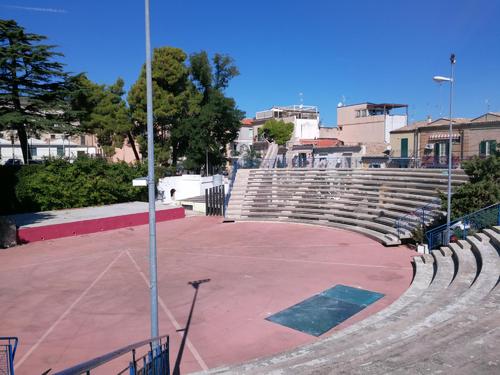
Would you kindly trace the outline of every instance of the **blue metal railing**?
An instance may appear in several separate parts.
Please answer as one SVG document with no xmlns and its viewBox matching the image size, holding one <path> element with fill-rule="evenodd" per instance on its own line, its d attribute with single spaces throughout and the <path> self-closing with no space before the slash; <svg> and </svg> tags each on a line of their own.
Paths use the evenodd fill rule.
<svg viewBox="0 0 500 375">
<path fill-rule="evenodd" d="M 348 157 L 344 156 L 334 157 L 328 157 L 302 158 L 294 157 L 289 161 L 282 154 L 272 159 L 259 158 L 247 159 L 243 158 L 238 161 L 238 167 L 245 169 L 256 169 L 268 165 L 272 165 L 274 169 L 289 168 L 307 168 L 330 169 L 361 168 L 362 166 L 361 157 L 356 156 Z"/>
<path fill-rule="evenodd" d="M 71 375 L 90 374 L 92 370 L 128 353 L 132 356 L 131 360 L 126 368 L 118 373 L 118 375 L 124 374 L 137 375 L 170 375 L 169 354 L 169 335 L 164 335 L 158 337 L 138 342 L 127 346 L 64 370 L 56 373 L 53 375 Z M 142 356 L 136 359 L 136 350 L 146 345 L 150 346 L 148 352 Z"/>
<path fill-rule="evenodd" d="M 497 203 L 477 211 L 454 220 L 450 222 L 450 237 L 454 236 L 458 239 L 466 239 L 467 235 L 472 234 L 484 228 L 496 225 L 500 225 L 500 203 Z M 427 231 L 426 236 L 428 246 L 430 251 L 440 246 L 447 245 L 451 238 L 446 239 L 447 228 L 447 224 L 442 225 Z"/>
<path fill-rule="evenodd" d="M 18 337 L 0 337 L 0 375 L 14 375 L 14 360 L 18 342 Z"/>
<path fill-rule="evenodd" d="M 398 236 L 399 238 L 403 234 L 403 230 L 407 230 L 412 231 L 419 223 L 424 229 L 426 224 L 426 220 L 432 217 L 432 212 L 434 211 L 431 207 L 438 202 L 430 202 L 423 206 L 413 211 L 402 216 L 397 219 L 394 226 L 397 230 Z"/>
</svg>

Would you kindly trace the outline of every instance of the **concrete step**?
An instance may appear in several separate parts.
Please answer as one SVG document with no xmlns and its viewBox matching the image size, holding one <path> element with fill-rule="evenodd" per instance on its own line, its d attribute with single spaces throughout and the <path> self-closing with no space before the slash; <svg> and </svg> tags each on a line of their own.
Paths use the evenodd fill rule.
<svg viewBox="0 0 500 375">
<path fill-rule="evenodd" d="M 328 338 L 289 352 L 243 365 L 223 368 L 211 372 L 216 373 L 239 373 L 243 374 L 268 373 L 304 374 L 313 373 L 346 373 L 373 374 L 398 373 L 427 373 L 431 367 L 437 372 L 458 373 L 478 373 L 477 369 L 485 369 L 489 373 L 497 373 L 498 361 L 492 360 L 497 358 L 500 320 L 500 289 L 497 285 L 500 267 L 498 253 L 487 235 L 480 233 L 454 244 L 414 260 L 416 273 L 412 285 L 402 297 L 389 307 L 348 329 L 334 334 Z M 436 266 L 433 281 L 429 284 L 432 265 Z M 426 264 L 428 272 L 426 282 L 423 276 Z M 411 298 L 410 294 L 417 290 L 417 282 L 421 289 Z M 470 362 L 471 349 L 477 358 Z M 437 354 L 441 361 L 433 361 Z M 463 365 L 469 372 L 462 372 Z M 461 359 L 454 362 L 453 358 Z M 485 359 L 489 360 L 485 366 Z"/>
</svg>

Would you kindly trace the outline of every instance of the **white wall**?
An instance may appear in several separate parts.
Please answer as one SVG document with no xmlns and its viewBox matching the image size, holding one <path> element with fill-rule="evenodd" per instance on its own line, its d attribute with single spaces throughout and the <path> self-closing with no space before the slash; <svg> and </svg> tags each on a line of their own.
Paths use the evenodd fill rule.
<svg viewBox="0 0 500 375">
<path fill-rule="evenodd" d="M 386 116 L 385 125 L 385 132 L 384 139 L 386 143 L 390 143 L 390 132 L 392 131 L 400 128 L 407 125 L 407 116 L 405 115 L 388 115 Z"/>
<path fill-rule="evenodd" d="M 184 175 L 180 176 L 165 177 L 159 180 L 158 186 L 158 190 L 164 192 L 164 196 L 163 203 L 173 203 L 185 199 L 205 195 L 205 189 L 220 185 L 223 183 L 223 175 L 218 175 L 203 177 L 200 175 Z M 170 194 L 171 189 L 175 189 L 175 200 L 172 200 Z"/>
<path fill-rule="evenodd" d="M 36 155 L 32 155 L 34 160 L 40 160 L 44 158 L 53 157 L 63 157 L 57 154 L 57 146 L 50 146 L 50 147 L 43 145 L 44 146 L 32 145 L 36 150 Z M 74 159 L 78 156 L 78 151 L 82 151 L 87 154 L 92 156 L 97 154 L 96 147 L 76 146 L 70 146 L 72 147 L 65 146 L 64 151 L 64 156 L 67 158 Z M 6 162 L 7 160 L 12 158 L 12 146 L 1 144 L 0 150 L 1 160 L 2 164 Z M 14 145 L 14 158 L 18 159 L 23 160 L 23 157 L 20 145 Z"/>
<path fill-rule="evenodd" d="M 319 119 L 294 119 L 294 130 L 293 137 L 300 139 L 315 139 L 319 138 Z"/>
</svg>

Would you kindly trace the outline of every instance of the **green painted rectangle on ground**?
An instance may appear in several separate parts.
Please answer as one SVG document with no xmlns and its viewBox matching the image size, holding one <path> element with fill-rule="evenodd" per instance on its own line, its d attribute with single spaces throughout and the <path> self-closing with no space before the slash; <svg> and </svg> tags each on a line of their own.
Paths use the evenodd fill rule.
<svg viewBox="0 0 500 375">
<path fill-rule="evenodd" d="M 319 336 L 341 323 L 384 296 L 383 294 L 362 289 L 350 287 L 342 285 L 337 285 L 271 316 L 266 319 L 272 322 L 280 324 L 315 336 Z"/>
</svg>

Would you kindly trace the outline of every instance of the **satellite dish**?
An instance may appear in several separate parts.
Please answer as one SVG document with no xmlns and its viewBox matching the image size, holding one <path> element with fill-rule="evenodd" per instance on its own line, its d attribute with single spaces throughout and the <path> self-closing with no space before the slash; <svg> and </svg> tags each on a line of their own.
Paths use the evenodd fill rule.
<svg viewBox="0 0 500 375">
<path fill-rule="evenodd" d="M 340 101 L 337 105 L 338 108 L 342 107 L 343 105 L 342 101 L 341 103 Z"/>
</svg>

